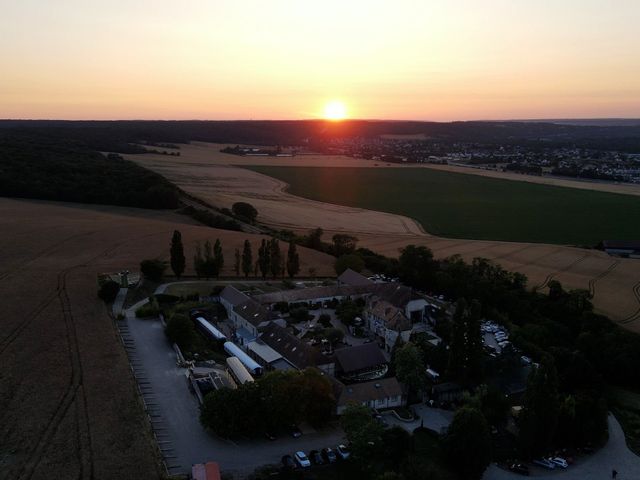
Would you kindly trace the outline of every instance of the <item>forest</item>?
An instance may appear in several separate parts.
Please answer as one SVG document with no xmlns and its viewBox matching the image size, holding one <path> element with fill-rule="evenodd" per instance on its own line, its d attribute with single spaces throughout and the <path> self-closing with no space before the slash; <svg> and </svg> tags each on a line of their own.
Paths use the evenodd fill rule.
<svg viewBox="0 0 640 480">
<path fill-rule="evenodd" d="M 173 209 L 179 206 L 179 190 L 161 176 L 115 154 L 106 155 L 92 149 L 80 141 L 61 138 L 37 133 L 11 130 L 0 130 L 0 196 L 122 206 L 156 209 Z"/>
</svg>

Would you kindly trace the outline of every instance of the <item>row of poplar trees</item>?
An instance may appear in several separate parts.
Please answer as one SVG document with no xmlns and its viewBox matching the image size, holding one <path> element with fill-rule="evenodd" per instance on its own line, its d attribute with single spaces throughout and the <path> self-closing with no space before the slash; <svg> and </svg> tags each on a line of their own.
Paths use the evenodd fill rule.
<svg viewBox="0 0 640 480">
<path fill-rule="evenodd" d="M 236 247 L 234 258 L 234 272 L 239 277 L 241 273 L 247 278 L 252 273 L 257 277 L 259 273 L 264 280 L 269 276 L 274 278 L 283 277 L 287 274 L 291 279 L 300 272 L 300 261 L 295 242 L 289 243 L 286 258 L 282 253 L 278 239 L 274 238 L 270 240 L 263 239 L 258 250 L 255 263 L 251 243 L 245 239 L 242 252 Z M 213 278 L 219 276 L 224 265 L 224 256 L 220 240 L 216 239 L 213 246 L 208 239 L 203 246 L 197 243 L 193 262 L 195 271 L 198 277 Z M 170 262 L 171 268 L 176 277 L 180 278 L 184 272 L 186 265 L 186 261 L 181 233 L 177 229 L 173 234 L 170 250 Z"/>
</svg>

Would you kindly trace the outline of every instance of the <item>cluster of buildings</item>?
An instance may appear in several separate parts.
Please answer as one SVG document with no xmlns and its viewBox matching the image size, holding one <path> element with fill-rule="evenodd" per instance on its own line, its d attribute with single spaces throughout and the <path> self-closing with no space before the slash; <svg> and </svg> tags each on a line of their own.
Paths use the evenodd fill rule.
<svg viewBox="0 0 640 480">
<path fill-rule="evenodd" d="M 640 154 L 589 148 L 579 148 L 572 146 L 554 146 L 515 144 L 510 142 L 501 144 L 487 144 L 475 142 L 447 142 L 418 135 L 413 138 L 396 138 L 392 137 L 332 139 L 324 149 L 327 153 L 344 155 L 389 163 L 425 163 L 444 164 L 500 171 L 512 171 L 526 174 L 567 176 L 576 178 L 622 182 L 640 184 Z"/>
<path fill-rule="evenodd" d="M 226 327 L 230 332 L 230 340 L 265 371 L 316 368 L 325 373 L 335 387 L 338 415 L 351 403 L 359 403 L 376 409 L 402 406 L 407 403 L 403 387 L 395 377 L 388 377 L 390 352 L 399 338 L 407 342 L 412 332 L 425 330 L 433 321 L 435 313 L 440 307 L 437 299 L 431 299 L 401 284 L 374 282 L 349 269 L 339 277 L 336 285 L 303 288 L 250 296 L 229 285 L 219 294 L 219 301 L 227 313 Z M 361 324 L 367 338 L 362 344 L 332 348 L 323 343 L 311 342 L 292 330 L 276 306 L 325 306 L 348 299 L 364 302 Z"/>
</svg>

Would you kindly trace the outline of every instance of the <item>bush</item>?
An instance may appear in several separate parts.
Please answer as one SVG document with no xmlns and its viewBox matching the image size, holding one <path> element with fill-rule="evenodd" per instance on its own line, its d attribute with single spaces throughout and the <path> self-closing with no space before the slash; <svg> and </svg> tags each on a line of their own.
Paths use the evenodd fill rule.
<svg viewBox="0 0 640 480">
<path fill-rule="evenodd" d="M 106 303 L 113 303 L 119 291 L 120 287 L 118 283 L 112 280 L 109 280 L 101 284 L 98 291 L 98 297 Z"/>
<path fill-rule="evenodd" d="M 233 214 L 243 220 L 247 221 L 251 223 L 255 222 L 258 215 L 258 212 L 253 205 L 245 202 L 237 202 L 232 205 L 232 210 Z"/>
<path fill-rule="evenodd" d="M 146 279 L 157 282 L 161 280 L 167 267 L 166 262 L 158 259 L 149 259 L 143 260 L 140 264 L 140 269 L 145 278 Z"/>
<path fill-rule="evenodd" d="M 136 317 L 140 318 L 153 317 L 157 317 L 162 312 L 156 302 L 152 301 L 136 309 L 135 313 Z"/>
<path fill-rule="evenodd" d="M 165 333 L 167 337 L 172 343 L 176 343 L 182 350 L 189 350 L 193 344 L 196 332 L 193 324 L 186 314 L 174 314 L 169 320 L 165 329 Z"/>
<path fill-rule="evenodd" d="M 302 322 L 309 320 L 310 316 L 306 307 L 298 307 L 290 310 L 290 315 L 291 321 L 295 323 Z"/>
<path fill-rule="evenodd" d="M 326 328 L 330 328 L 331 326 L 331 319 L 330 315 L 326 314 L 321 314 L 318 319 L 318 323 L 322 325 L 322 326 Z"/>
</svg>

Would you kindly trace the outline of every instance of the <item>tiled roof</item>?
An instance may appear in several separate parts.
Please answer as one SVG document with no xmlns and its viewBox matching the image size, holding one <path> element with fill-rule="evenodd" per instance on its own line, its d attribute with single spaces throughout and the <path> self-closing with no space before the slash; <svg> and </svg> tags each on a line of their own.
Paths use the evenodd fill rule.
<svg viewBox="0 0 640 480">
<path fill-rule="evenodd" d="M 355 403 L 359 404 L 365 402 L 385 399 L 385 398 L 401 396 L 403 392 L 402 386 L 395 377 L 344 386 L 338 398 L 338 405 L 342 406 L 351 403 Z"/>
<path fill-rule="evenodd" d="M 311 366 L 325 365 L 334 362 L 333 357 L 322 354 L 317 348 L 310 345 L 290 333 L 285 329 L 272 322 L 264 330 L 260 338 L 263 342 L 281 355 L 298 369 L 304 369 Z"/>
<path fill-rule="evenodd" d="M 338 282 L 347 285 L 370 285 L 375 283 L 363 275 L 351 269 L 347 269 L 337 278 Z"/>
<path fill-rule="evenodd" d="M 337 362 L 340 366 L 342 371 L 345 373 L 355 372 L 387 363 L 383 354 L 375 343 L 368 343 L 357 346 L 349 347 L 336 350 L 335 354 Z"/>
<path fill-rule="evenodd" d="M 220 298 L 223 299 L 229 303 L 234 306 L 247 302 L 250 298 L 245 294 L 234 287 L 230 285 L 227 285 L 220 294 Z"/>
</svg>

